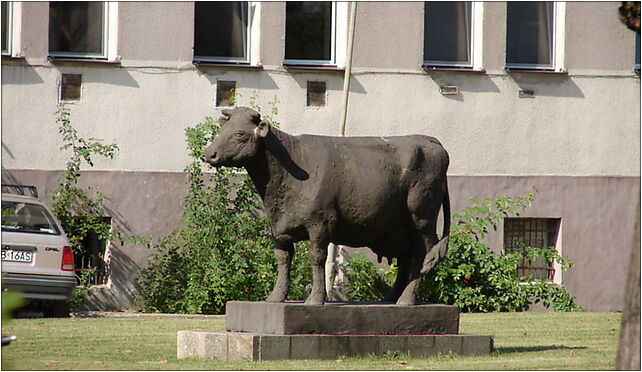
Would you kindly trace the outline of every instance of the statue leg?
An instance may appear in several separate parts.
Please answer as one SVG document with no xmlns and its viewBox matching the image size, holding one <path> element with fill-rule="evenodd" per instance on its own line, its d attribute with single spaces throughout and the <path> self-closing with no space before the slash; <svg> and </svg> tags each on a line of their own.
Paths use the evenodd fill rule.
<svg viewBox="0 0 642 372">
<path fill-rule="evenodd" d="M 305 302 L 306 304 L 319 305 L 324 303 L 326 298 L 325 277 L 325 263 L 327 256 L 327 247 L 329 243 L 328 240 L 317 235 L 316 237 L 311 234 L 310 239 L 309 251 L 311 260 L 312 274 L 312 286 L 310 294 Z"/>
<path fill-rule="evenodd" d="M 438 241 L 436 233 L 436 224 L 438 208 L 422 208 L 421 211 L 412 214 L 414 226 L 412 237 L 413 252 L 408 284 L 399 298 L 396 304 L 409 305 L 414 305 L 416 302 L 416 296 L 420 282 L 423 273 L 424 261 Z M 429 213 L 432 209 L 436 211 L 431 215 Z"/>
<path fill-rule="evenodd" d="M 275 255 L 277 259 L 278 269 L 278 276 L 272 292 L 266 300 L 266 302 L 284 302 L 286 299 L 288 294 L 290 282 L 290 275 L 291 263 L 294 252 L 293 244 L 284 244 L 277 242 L 275 249 Z"/>
<path fill-rule="evenodd" d="M 394 284 L 391 290 L 381 302 L 396 302 L 408 284 L 410 271 L 412 260 L 411 258 L 398 258 L 397 261 L 398 269 L 396 279 Z"/>
</svg>

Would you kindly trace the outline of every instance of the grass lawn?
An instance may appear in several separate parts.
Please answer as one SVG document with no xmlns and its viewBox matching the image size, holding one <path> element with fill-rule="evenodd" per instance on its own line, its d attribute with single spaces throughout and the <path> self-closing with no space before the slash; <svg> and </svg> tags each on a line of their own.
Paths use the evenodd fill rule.
<svg viewBox="0 0 642 372">
<path fill-rule="evenodd" d="M 2 370 L 95 370 L 102 369 L 209 370 L 223 369 L 294 370 L 310 369 L 317 370 L 342 369 L 379 370 L 398 369 L 477 370 L 494 369 L 599 370 L 614 369 L 621 314 L 613 313 L 496 313 L 492 314 L 461 314 L 460 333 L 486 334 L 495 335 L 495 350 L 490 356 L 476 357 L 465 357 L 446 355 L 422 359 L 413 359 L 402 356 L 349 358 L 328 361 L 224 362 L 213 359 L 176 359 L 176 338 L 178 330 L 203 330 L 224 331 L 224 318 L 83 318 L 61 319 L 16 319 L 2 326 L 2 335 L 18 335 L 17 341 L 2 349 Z"/>
</svg>

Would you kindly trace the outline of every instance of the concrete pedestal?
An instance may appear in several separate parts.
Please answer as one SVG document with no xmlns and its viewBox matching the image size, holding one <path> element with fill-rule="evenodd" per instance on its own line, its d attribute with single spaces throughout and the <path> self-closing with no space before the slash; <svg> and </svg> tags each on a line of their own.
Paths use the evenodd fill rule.
<svg viewBox="0 0 642 372">
<path fill-rule="evenodd" d="M 393 304 L 341 302 L 330 302 L 323 305 L 306 305 L 302 302 L 271 303 L 259 302 L 230 301 L 226 305 L 226 327 L 227 331 L 278 334 L 285 335 L 291 334 L 364 335 L 372 334 L 383 335 L 412 335 L 457 334 L 459 323 L 459 309 L 455 306 L 439 304 L 429 304 L 409 306 L 398 306 Z"/>
<path fill-rule="evenodd" d="M 195 357 L 208 358 L 213 357 L 228 361 L 247 359 L 255 361 L 289 359 L 333 359 L 343 356 L 354 356 L 370 354 L 382 356 L 389 352 L 396 352 L 414 357 L 425 357 L 450 352 L 463 355 L 488 355 L 493 349 L 493 336 L 467 335 L 458 334 L 459 308 L 447 305 L 429 305 L 399 306 L 392 304 L 363 304 L 339 302 L 316 306 L 298 302 L 276 303 L 231 301 L 226 306 L 226 332 L 178 331 L 177 358 Z"/>
</svg>

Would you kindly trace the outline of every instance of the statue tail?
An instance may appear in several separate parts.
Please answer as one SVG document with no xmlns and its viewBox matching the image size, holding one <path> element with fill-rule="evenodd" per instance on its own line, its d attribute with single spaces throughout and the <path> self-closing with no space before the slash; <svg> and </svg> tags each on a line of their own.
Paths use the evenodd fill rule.
<svg viewBox="0 0 642 372">
<path fill-rule="evenodd" d="M 444 182 L 444 197 L 442 202 L 443 214 L 443 234 L 441 240 L 430 249 L 425 256 L 423 266 L 421 270 L 421 274 L 427 273 L 434 268 L 441 259 L 447 254 L 451 220 L 451 212 L 447 180 L 445 177 Z"/>
</svg>

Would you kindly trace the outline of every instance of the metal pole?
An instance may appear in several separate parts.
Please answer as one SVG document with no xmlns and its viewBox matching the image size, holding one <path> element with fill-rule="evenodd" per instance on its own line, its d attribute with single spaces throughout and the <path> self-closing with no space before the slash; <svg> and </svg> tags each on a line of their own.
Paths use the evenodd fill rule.
<svg viewBox="0 0 642 372">
<path fill-rule="evenodd" d="M 357 2 L 350 2 L 350 13 L 348 33 L 345 71 L 344 77 L 342 109 L 339 132 L 339 136 L 344 136 L 346 125 L 351 72 L 354 36 L 354 32 L 356 21 L 356 16 Z M 335 274 L 335 264 L 338 248 L 335 244 L 330 243 L 328 247 L 328 253 L 325 265 L 325 273 L 326 293 L 328 300 L 332 300 L 334 291 L 333 290 Z"/>
<path fill-rule="evenodd" d="M 353 46 L 354 38 L 354 32 L 356 21 L 356 16 L 357 2 L 352 1 L 350 6 L 351 10 L 350 14 L 348 34 L 348 41 L 346 57 L 346 63 L 344 75 L 343 98 L 342 107 L 343 109 L 340 124 L 339 135 L 344 137 L 345 133 L 348 106 L 348 102 L 350 83 L 350 79 L 352 63 Z"/>
</svg>

